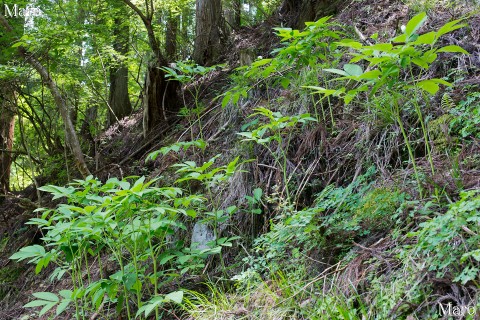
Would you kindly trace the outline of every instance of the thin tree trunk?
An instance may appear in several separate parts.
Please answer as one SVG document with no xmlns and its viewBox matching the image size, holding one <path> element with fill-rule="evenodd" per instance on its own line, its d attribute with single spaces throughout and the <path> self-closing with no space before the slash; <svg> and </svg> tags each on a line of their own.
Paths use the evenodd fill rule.
<svg viewBox="0 0 480 320">
<path fill-rule="evenodd" d="M 228 31 L 230 32 L 233 30 L 237 30 L 240 28 L 241 22 L 241 0 L 233 0 L 229 3 L 231 3 L 230 7 L 224 11 L 225 21 L 227 24 Z"/>
<path fill-rule="evenodd" d="M 108 124 L 110 125 L 123 118 L 131 114 L 132 108 L 128 92 L 128 70 L 126 65 L 122 62 L 120 57 L 110 69 L 110 82 L 109 103 Z M 122 17 L 117 17 L 114 21 L 115 25 L 114 30 L 114 50 L 120 54 L 123 58 L 128 52 L 129 27 L 124 22 L 127 17 L 127 13 L 122 11 Z M 121 9 L 125 9 L 123 5 Z"/>
<path fill-rule="evenodd" d="M 47 69 L 37 60 L 33 54 L 27 52 L 27 51 L 23 46 L 19 46 L 17 51 L 19 56 L 21 57 L 38 72 L 42 80 L 48 87 L 52 95 L 63 120 L 65 127 L 65 133 L 66 141 L 72 152 L 75 162 L 77 168 L 84 178 L 91 174 L 87 166 L 73 125 L 70 116 L 69 108 L 58 87 L 51 77 Z M 8 33 L 13 31 L 13 30 L 4 16 L 0 14 L 0 23 Z"/>
<path fill-rule="evenodd" d="M 1 83 L 0 84 L 0 160 L 0 194 L 5 194 L 10 190 L 9 186 L 10 184 L 10 172 L 12 161 L 12 152 L 14 132 L 15 122 L 15 114 L 13 108 L 14 103 L 12 103 L 14 97 L 14 91 L 9 92 L 8 87 Z M 2 201 L 4 197 L 0 197 L 0 201 Z"/>
<path fill-rule="evenodd" d="M 234 15 L 233 24 L 233 28 L 236 29 L 240 28 L 241 24 L 241 6 L 242 8 L 241 0 L 233 0 L 233 9 Z"/>
<path fill-rule="evenodd" d="M 217 62 L 222 52 L 222 46 L 224 42 L 224 26 L 223 22 L 221 0 L 197 0 L 196 5 L 196 35 L 194 45 L 193 59 L 197 64 L 209 66 Z"/>
</svg>

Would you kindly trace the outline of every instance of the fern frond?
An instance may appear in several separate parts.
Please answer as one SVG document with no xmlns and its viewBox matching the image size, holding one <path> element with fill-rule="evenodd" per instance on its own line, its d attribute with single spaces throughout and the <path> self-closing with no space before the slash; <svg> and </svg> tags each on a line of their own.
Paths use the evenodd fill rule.
<svg viewBox="0 0 480 320">
<path fill-rule="evenodd" d="M 455 108 L 455 104 L 453 101 L 453 100 L 448 93 L 444 93 L 441 99 L 441 106 L 443 110 L 449 110 Z"/>
</svg>

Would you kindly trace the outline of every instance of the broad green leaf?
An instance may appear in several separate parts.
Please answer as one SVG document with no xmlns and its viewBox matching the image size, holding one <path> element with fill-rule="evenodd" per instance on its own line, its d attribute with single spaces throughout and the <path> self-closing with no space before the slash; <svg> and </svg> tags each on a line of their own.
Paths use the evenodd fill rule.
<svg viewBox="0 0 480 320">
<path fill-rule="evenodd" d="M 41 300 L 34 300 L 24 305 L 23 307 L 27 308 L 31 308 L 35 307 L 44 306 L 51 303 L 51 301 Z"/>
<path fill-rule="evenodd" d="M 230 101 L 232 97 L 232 94 L 229 90 L 224 96 L 221 103 L 222 108 L 225 108 L 228 104 Z"/>
<path fill-rule="evenodd" d="M 67 299 L 63 299 L 58 305 L 56 309 L 56 316 L 57 316 L 64 312 L 69 305 L 72 301 L 73 300 Z"/>
<path fill-rule="evenodd" d="M 373 45 L 366 47 L 364 47 L 363 50 L 372 50 L 377 51 L 390 52 L 393 46 L 391 43 L 381 43 Z"/>
<path fill-rule="evenodd" d="M 464 27 L 467 25 L 465 24 L 457 24 L 463 20 L 461 19 L 458 20 L 450 21 L 440 28 L 437 32 L 437 39 L 443 35 L 445 34 Z"/>
<path fill-rule="evenodd" d="M 52 302 L 58 302 L 59 300 L 58 296 L 50 292 L 37 292 L 32 294 L 34 295 L 33 296 L 39 299 L 41 299 Z"/>
<path fill-rule="evenodd" d="M 429 64 L 433 63 L 437 58 L 438 55 L 436 53 L 434 49 L 432 49 L 425 52 L 422 57 L 425 62 Z"/>
<path fill-rule="evenodd" d="M 413 42 L 413 44 L 418 45 L 423 45 L 421 44 L 429 45 L 433 45 L 435 42 L 437 33 L 432 31 L 421 35 Z"/>
<path fill-rule="evenodd" d="M 254 198 L 256 201 L 260 201 L 262 196 L 263 192 L 261 188 L 256 188 L 255 190 L 254 188 L 253 194 Z"/>
<path fill-rule="evenodd" d="M 348 75 L 355 76 L 359 76 L 363 74 L 363 70 L 361 66 L 354 64 L 345 64 L 343 68 Z"/>
<path fill-rule="evenodd" d="M 356 79 L 361 80 L 365 80 L 378 79 L 382 74 L 382 72 L 380 70 L 376 69 L 374 70 L 368 71 L 362 74 L 357 77 L 356 78 Z"/>
<path fill-rule="evenodd" d="M 253 67 L 259 67 L 267 64 L 271 62 L 273 60 L 271 59 L 263 59 L 255 61 L 251 64 L 252 66 Z"/>
<path fill-rule="evenodd" d="M 174 291 L 176 292 L 172 292 L 166 295 L 164 299 L 166 301 L 170 301 L 174 302 L 178 304 L 181 304 L 183 299 L 183 291 Z"/>
<path fill-rule="evenodd" d="M 428 69 L 429 65 L 428 64 L 424 59 L 420 58 L 413 58 L 411 61 L 415 64 L 419 66 L 424 69 Z"/>
<path fill-rule="evenodd" d="M 425 80 L 418 82 L 417 85 L 420 88 L 426 91 L 432 95 L 436 94 L 437 93 L 439 89 L 439 85 L 434 81 L 430 80 Z"/>
<path fill-rule="evenodd" d="M 439 88 L 438 84 L 441 84 L 447 86 L 452 86 L 452 84 L 442 79 L 434 78 L 433 79 L 425 80 L 421 81 L 416 84 L 416 86 L 428 92 L 433 95 L 434 94 L 439 90 Z"/>
<path fill-rule="evenodd" d="M 32 246 L 25 247 L 20 249 L 19 252 L 13 254 L 13 255 L 8 259 L 21 261 L 28 258 L 37 257 L 41 257 L 45 255 L 45 250 L 42 246 L 38 245 L 34 245 Z"/>
<path fill-rule="evenodd" d="M 337 74 L 344 76 L 348 76 L 349 74 L 343 70 L 332 68 L 328 68 L 330 69 L 323 69 L 324 71 Z"/>
<path fill-rule="evenodd" d="M 327 89 L 321 87 L 313 86 L 305 86 L 304 88 L 315 90 L 313 93 L 318 93 L 322 94 L 326 97 L 330 96 L 331 95 L 338 96 L 345 91 L 345 88 L 341 88 L 337 90 Z"/>
<path fill-rule="evenodd" d="M 58 303 L 56 302 L 50 302 L 50 303 L 44 306 L 39 313 L 39 316 L 41 316 L 48 312 L 51 309 Z"/>
<path fill-rule="evenodd" d="M 344 39 L 340 41 L 335 43 L 335 44 L 339 46 L 348 47 L 354 49 L 361 49 L 363 46 L 363 44 L 359 42 L 355 41 L 351 39 Z"/>
<path fill-rule="evenodd" d="M 407 39 L 419 29 L 427 19 L 427 16 L 425 12 L 421 12 L 412 18 L 407 24 L 405 29 L 405 33 L 407 37 Z"/>
<path fill-rule="evenodd" d="M 283 88 L 286 89 L 287 89 L 290 83 L 290 79 L 286 78 L 282 78 L 280 82 Z"/>
<path fill-rule="evenodd" d="M 162 257 L 159 263 L 162 265 L 166 264 L 168 261 L 178 256 L 176 255 L 167 255 L 163 257 Z"/>
<path fill-rule="evenodd" d="M 449 46 L 445 46 L 437 50 L 437 52 L 442 52 L 457 53 L 461 53 L 469 55 L 469 54 L 466 50 L 459 46 L 455 45 L 447 45 Z"/>
</svg>

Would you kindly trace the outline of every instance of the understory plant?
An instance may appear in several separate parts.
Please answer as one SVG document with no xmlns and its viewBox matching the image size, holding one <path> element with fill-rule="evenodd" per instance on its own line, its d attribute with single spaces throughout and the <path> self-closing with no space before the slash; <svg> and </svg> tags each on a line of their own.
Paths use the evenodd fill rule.
<svg viewBox="0 0 480 320">
<path fill-rule="evenodd" d="M 412 249 L 414 254 L 418 255 L 427 261 L 428 270 L 435 272 L 437 277 L 449 277 L 452 281 L 464 284 L 471 284 L 480 289 L 480 249 L 478 245 L 480 241 L 480 192 L 477 190 L 462 192 L 458 201 L 450 205 L 447 213 L 440 213 L 420 225 L 420 230 L 410 233 L 409 236 L 417 238 L 417 242 Z"/>
<path fill-rule="evenodd" d="M 184 105 L 180 111 L 180 115 L 187 117 L 190 124 L 191 136 L 191 140 L 195 140 L 193 133 L 193 129 L 194 121 L 190 120 L 193 114 L 196 118 L 195 122 L 198 122 L 200 134 L 200 139 L 203 139 L 203 132 L 201 120 L 201 115 L 204 110 L 200 100 L 201 89 L 200 84 L 200 78 L 215 70 L 218 66 L 214 66 L 206 67 L 194 64 L 192 61 L 179 61 L 170 67 L 162 67 L 161 69 L 165 71 L 168 79 L 180 82 L 185 87 L 182 91 L 182 97 Z M 188 107 L 185 95 L 186 90 L 194 100 L 194 108 L 190 108 Z"/>
<path fill-rule="evenodd" d="M 423 108 L 429 107 L 430 101 L 428 95 L 435 95 L 440 89 L 439 85 L 451 86 L 450 82 L 437 78 L 428 78 L 428 70 L 442 52 L 468 54 L 464 49 L 456 45 L 449 45 L 440 47 L 436 45 L 440 37 L 465 26 L 461 19 L 448 22 L 436 31 L 419 34 L 418 31 L 428 18 L 424 12 L 412 18 L 403 29 L 403 33 L 387 42 L 379 42 L 367 45 L 351 39 L 343 39 L 337 42 L 339 48 L 346 47 L 345 55 L 353 56 L 348 63 L 344 64 L 342 69 L 332 68 L 323 71 L 340 75 L 335 81 L 338 85 L 329 85 L 329 88 L 308 86 L 313 91 L 326 97 L 333 96 L 344 100 L 346 105 L 357 99 L 368 110 L 374 110 L 386 118 L 390 118 L 395 121 L 400 128 L 417 181 L 420 193 L 422 193 L 421 175 L 418 169 L 408 127 L 405 120 L 405 115 L 415 115 L 420 126 L 427 156 L 429 162 L 432 175 L 435 173 L 427 125 Z M 378 35 L 373 35 L 370 41 L 376 41 Z"/>
<path fill-rule="evenodd" d="M 76 319 L 88 319 L 90 314 L 115 307 L 117 315 L 123 314 L 129 319 L 146 319 L 154 312 L 156 320 L 172 312 L 170 305 L 182 302 L 183 292 L 175 283 L 180 277 L 203 269 L 207 258 L 221 253 L 222 247 L 231 246 L 233 238 L 221 238 L 217 236 L 204 247 L 191 246 L 177 235 L 187 230 L 188 222 L 213 219 L 216 225 L 220 218 L 227 220 L 236 207 L 231 207 L 225 211 L 217 210 L 206 203 L 207 197 L 198 193 L 190 193 L 184 189 L 172 186 L 160 187 L 160 179 L 147 180 L 143 177 L 131 177 L 120 180 L 113 178 L 104 183 L 91 176 L 83 180 L 77 180 L 66 187 L 46 186 L 40 190 L 51 193 L 54 199 L 65 199 L 66 203 L 59 204 L 55 209 L 37 209 L 39 216 L 30 220 L 28 224 L 36 225 L 41 229 L 43 245 L 27 246 L 10 257 L 19 261 L 27 259 L 36 266 L 36 274 L 53 263 L 56 267 L 50 277 L 57 281 L 67 275 L 71 278 L 72 289 L 54 292 L 38 292 L 33 295 L 37 298 L 25 307 L 43 307 L 38 314 L 42 315 L 55 307 L 57 316 L 73 305 Z M 175 166 L 180 177 L 177 184 L 196 179 L 209 190 L 227 182 L 237 168 L 238 158 L 224 166 L 213 167 L 214 159 L 199 167 L 193 162 L 180 163 Z M 162 152 L 178 150 L 180 146 L 165 148 Z"/>
<path fill-rule="evenodd" d="M 262 122 L 250 131 L 240 132 L 239 135 L 243 137 L 242 141 L 246 142 L 251 141 L 261 145 L 266 148 L 275 161 L 275 165 L 277 165 L 282 174 L 285 192 L 287 200 L 290 201 L 290 194 L 288 185 L 290 180 L 290 176 L 294 174 L 289 175 L 287 171 L 288 158 L 287 156 L 288 150 L 294 131 L 298 125 L 304 125 L 310 122 L 316 122 L 315 118 L 311 117 L 309 113 L 290 116 L 284 116 L 279 112 L 275 112 L 264 107 L 255 108 L 255 112 L 250 117 L 260 116 L 266 119 L 266 122 Z M 274 140 L 276 149 L 275 151 L 270 144 Z"/>
</svg>

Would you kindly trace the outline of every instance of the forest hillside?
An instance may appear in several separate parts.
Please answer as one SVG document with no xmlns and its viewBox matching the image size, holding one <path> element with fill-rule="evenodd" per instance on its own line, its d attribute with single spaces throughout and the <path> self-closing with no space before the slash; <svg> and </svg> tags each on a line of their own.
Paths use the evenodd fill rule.
<svg viewBox="0 0 480 320">
<path fill-rule="evenodd" d="M 480 319 L 480 6 L 477 1 L 455 0 L 342 1 L 304 0 L 107 0 L 19 1 L 1 1 L 0 16 L 0 319 L 223 319 Z"/>
</svg>

